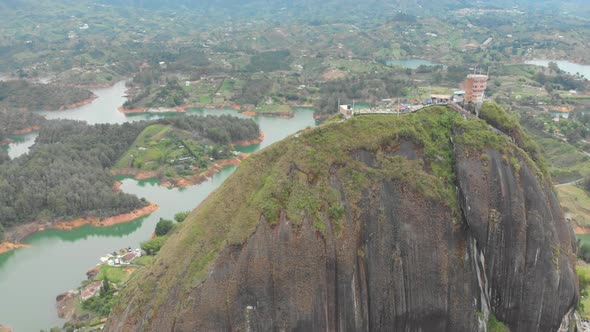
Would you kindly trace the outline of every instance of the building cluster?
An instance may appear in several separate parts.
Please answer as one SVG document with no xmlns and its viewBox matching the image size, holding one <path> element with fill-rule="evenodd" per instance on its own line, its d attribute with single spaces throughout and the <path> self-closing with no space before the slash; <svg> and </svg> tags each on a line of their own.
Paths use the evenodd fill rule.
<svg viewBox="0 0 590 332">
<path fill-rule="evenodd" d="M 142 256 L 141 250 L 139 249 L 133 250 L 130 248 L 120 250 L 118 253 L 109 254 L 105 256 L 100 258 L 101 263 L 111 266 L 121 266 L 130 265 L 132 261 Z"/>
<path fill-rule="evenodd" d="M 415 112 L 426 106 L 439 104 L 454 105 L 465 112 L 465 109 L 477 112 L 485 97 L 485 91 L 487 87 L 488 76 L 479 74 L 469 74 L 462 85 L 464 90 L 460 90 L 456 91 L 452 94 L 432 94 L 425 100 L 417 100 L 410 103 L 404 103 L 396 102 L 392 99 L 383 99 L 379 105 L 368 109 L 355 109 L 354 105 L 344 105 L 338 104 L 338 111 L 346 120 L 358 114 L 397 114 L 406 112 Z"/>
</svg>

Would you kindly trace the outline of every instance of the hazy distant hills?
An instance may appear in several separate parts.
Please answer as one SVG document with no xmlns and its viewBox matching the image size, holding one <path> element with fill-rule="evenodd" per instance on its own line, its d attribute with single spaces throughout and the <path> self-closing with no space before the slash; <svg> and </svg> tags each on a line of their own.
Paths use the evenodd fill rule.
<svg viewBox="0 0 590 332">
<path fill-rule="evenodd" d="M 590 4 L 585 0 L 569 0 L 565 1 L 547 0 L 486 0 L 477 2 L 464 0 L 441 0 L 437 1 L 423 0 L 368 0 L 364 1 L 350 0 L 211 0 L 175 0 L 166 2 L 155 0 L 98 0 L 97 3 L 114 6 L 130 6 L 138 8 L 162 10 L 164 9 L 202 12 L 233 17 L 248 17 L 283 18 L 288 17 L 307 20 L 343 20 L 364 15 L 368 18 L 376 18 L 390 15 L 394 12 L 400 11 L 418 16 L 437 16 L 444 15 L 449 10 L 454 10 L 464 8 L 512 8 L 516 6 L 527 11 L 544 10 L 555 11 L 555 10 L 576 12 L 580 16 L 590 12 Z"/>
<path fill-rule="evenodd" d="M 366 1 L 348 0 L 227 0 L 175 0 L 166 2 L 155 0 L 100 0 L 96 2 L 115 6 L 119 5 L 132 6 L 147 8 L 167 8 L 184 7 L 189 9 L 194 8 L 211 8 L 228 9 L 251 8 L 281 9 L 314 8 L 318 9 L 327 8 L 339 8 L 345 10 L 363 9 L 365 11 L 388 9 L 398 9 L 412 11 L 429 10 L 439 8 L 453 9 L 458 8 L 485 7 L 490 8 L 520 6 L 559 6 L 570 3 L 579 4 L 588 4 L 587 0 L 569 0 L 565 1 L 549 0 L 485 0 L 476 2 L 465 0 L 441 0 L 437 1 L 423 0 L 370 0 Z"/>
<path fill-rule="evenodd" d="M 587 0 L 568 0 L 564 1 L 548 0 L 486 0 L 477 2 L 464 0 L 441 0 L 437 1 L 423 0 L 367 0 L 363 1 L 353 0 L 174 0 L 170 1 L 150 0 L 84 0 L 80 1 L 64 0 L 2 0 L 0 4 L 0 16 L 7 15 L 20 11 L 29 11 L 36 12 L 54 9 L 63 9 L 64 14 L 70 8 L 76 8 L 97 6 L 124 7 L 151 10 L 205 14 L 207 18 L 217 18 L 224 17 L 239 18 L 294 19 L 306 21 L 320 20 L 325 21 L 341 21 L 363 17 L 370 19 L 389 16 L 399 11 L 418 16 L 439 16 L 446 15 L 448 11 L 464 8 L 517 8 L 528 11 L 537 11 L 535 10 L 569 12 L 588 17 L 590 10 L 590 5 Z"/>
</svg>

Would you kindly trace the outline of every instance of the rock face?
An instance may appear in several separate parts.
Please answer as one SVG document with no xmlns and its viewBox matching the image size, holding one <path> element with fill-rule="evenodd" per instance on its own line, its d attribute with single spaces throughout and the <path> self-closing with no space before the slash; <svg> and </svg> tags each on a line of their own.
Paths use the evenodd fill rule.
<svg viewBox="0 0 590 332">
<path fill-rule="evenodd" d="M 576 243 L 571 225 L 566 224 L 557 199 L 551 188 L 538 180 L 538 175 L 529 167 L 524 165 L 517 174 L 510 165 L 506 163 L 498 151 L 488 150 L 489 159 L 487 167 L 481 167 L 481 161 L 468 157 L 458 148 L 457 157 L 457 175 L 460 190 L 462 210 L 473 242 L 486 273 L 485 278 L 484 296 L 498 318 L 507 323 L 512 331 L 556 331 L 565 313 L 577 304 L 577 283 L 573 266 Z"/>
<path fill-rule="evenodd" d="M 151 269 L 146 269 L 126 291 L 126 301 L 115 309 L 106 327 L 111 331 L 486 331 L 489 319 L 497 319 L 513 331 L 555 331 L 568 322 L 578 300 L 577 280 L 574 272 L 575 242 L 571 226 L 565 222 L 548 180 L 525 152 L 504 138 L 489 132 L 481 120 L 464 120 L 447 109 L 435 108 L 405 117 L 361 117 L 309 131 L 245 160 L 228 182 L 197 208 L 165 245 Z M 473 136 L 496 143 L 470 144 Z"/>
</svg>

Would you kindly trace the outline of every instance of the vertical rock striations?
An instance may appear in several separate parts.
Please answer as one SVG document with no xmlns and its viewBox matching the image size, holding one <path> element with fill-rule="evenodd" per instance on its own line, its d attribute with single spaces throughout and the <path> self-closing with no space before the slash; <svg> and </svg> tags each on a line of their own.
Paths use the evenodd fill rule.
<svg viewBox="0 0 590 332">
<path fill-rule="evenodd" d="M 487 161 L 483 162 L 478 158 L 469 157 L 460 146 L 456 151 L 456 165 L 461 205 L 469 231 L 485 261 L 484 272 L 488 282 L 489 292 L 487 300 L 496 317 L 507 324 L 512 331 L 557 331 L 566 312 L 576 304 L 578 291 L 574 268 L 576 244 L 571 227 L 565 221 L 554 193 L 524 154 L 517 158 L 509 160 L 496 150 L 486 150 Z"/>
</svg>

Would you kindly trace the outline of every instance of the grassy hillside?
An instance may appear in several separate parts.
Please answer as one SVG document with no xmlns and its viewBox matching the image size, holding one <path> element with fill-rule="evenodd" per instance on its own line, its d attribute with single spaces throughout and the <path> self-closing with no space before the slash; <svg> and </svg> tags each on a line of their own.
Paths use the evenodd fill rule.
<svg viewBox="0 0 590 332">
<path fill-rule="evenodd" d="M 130 169 L 137 172 L 155 172 L 160 176 L 172 177 L 187 176 L 204 171 L 212 163 L 217 160 L 230 158 L 233 154 L 230 147 L 213 146 L 205 145 L 193 139 L 190 132 L 178 129 L 169 125 L 155 124 L 145 128 L 128 150 L 116 163 L 115 169 Z"/>
<path fill-rule="evenodd" d="M 485 102 L 481 108 L 479 116 L 491 125 L 513 138 L 515 143 L 522 149 L 527 152 L 539 167 L 545 176 L 549 177 L 549 172 L 539 146 L 532 138 L 527 135 L 519 122 L 517 118 L 507 113 L 504 109 L 494 102 Z"/>
<path fill-rule="evenodd" d="M 590 197 L 588 193 L 581 188 L 574 185 L 568 185 L 555 188 L 559 196 L 559 200 L 566 218 L 570 218 L 575 221 L 575 223 L 581 226 L 590 227 Z"/>
<path fill-rule="evenodd" d="M 580 149 L 566 142 L 561 141 L 555 138 L 543 137 L 545 138 L 538 137 L 537 141 L 542 148 L 546 159 L 547 159 L 549 167 L 552 177 L 558 181 L 563 183 L 580 179 L 580 178 L 590 176 L 590 157 Z"/>
</svg>

